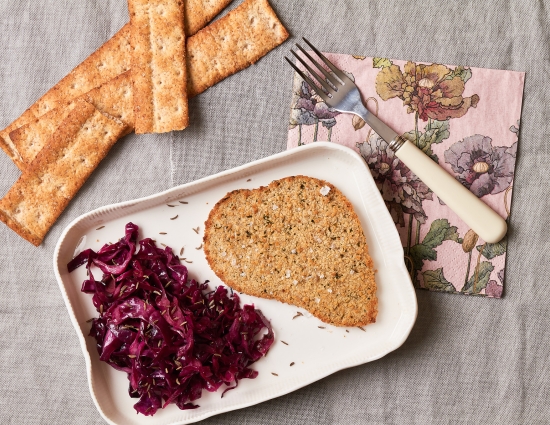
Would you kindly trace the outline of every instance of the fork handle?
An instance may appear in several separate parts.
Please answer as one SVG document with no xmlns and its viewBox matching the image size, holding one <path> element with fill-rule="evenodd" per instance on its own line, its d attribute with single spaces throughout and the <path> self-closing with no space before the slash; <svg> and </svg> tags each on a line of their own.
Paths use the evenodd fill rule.
<svg viewBox="0 0 550 425">
<path fill-rule="evenodd" d="M 503 238 L 507 230 L 507 225 L 504 219 L 423 152 L 414 144 L 409 141 L 405 141 L 395 152 L 395 155 L 456 213 L 464 222 L 486 242 L 494 244 Z"/>
</svg>

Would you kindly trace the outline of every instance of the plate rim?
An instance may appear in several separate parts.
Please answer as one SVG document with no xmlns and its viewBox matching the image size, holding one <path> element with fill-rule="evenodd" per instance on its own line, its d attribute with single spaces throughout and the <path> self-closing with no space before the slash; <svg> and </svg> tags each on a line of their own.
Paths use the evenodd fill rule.
<svg viewBox="0 0 550 425">
<path fill-rule="evenodd" d="M 335 143 L 319 141 L 314 143 L 281 152 L 226 170 L 146 196 L 103 206 L 80 215 L 70 222 L 62 232 L 55 246 L 53 257 L 53 265 L 54 273 L 72 324 L 77 334 L 86 366 L 86 372 L 90 394 L 99 413 L 109 424 L 118 425 L 106 415 L 96 397 L 93 382 L 91 357 L 87 347 L 86 338 L 80 327 L 72 304 L 67 293 L 64 282 L 59 269 L 59 258 L 66 239 L 70 232 L 81 223 L 98 215 L 119 209 L 145 203 L 159 199 L 166 199 L 171 194 L 181 192 L 190 187 L 196 186 L 228 176 L 256 166 L 276 161 L 280 159 L 302 153 L 308 150 L 335 150 L 351 156 L 363 164 L 372 180 L 370 171 L 361 156 L 352 149 Z M 391 265 L 404 270 L 407 278 L 399 287 L 405 291 L 402 295 L 409 303 L 402 306 L 400 318 L 396 322 L 396 328 L 400 329 L 400 335 L 390 336 L 382 350 L 373 355 L 351 361 L 334 369 L 330 369 L 323 373 L 316 373 L 313 378 L 301 381 L 267 398 L 260 400 L 251 400 L 226 407 L 212 410 L 188 420 L 171 422 L 167 425 L 180 425 L 197 422 L 216 415 L 247 407 L 288 394 L 339 371 L 377 360 L 397 349 L 406 341 L 416 321 L 418 313 L 418 305 L 415 290 L 405 265 L 403 257 Z M 402 252 L 402 245 L 396 228 L 392 235 L 387 235 L 392 245 L 397 241 Z M 379 191 L 377 194 L 383 202 Z M 397 326 L 404 319 L 404 323 Z M 403 312 L 407 313 L 405 318 Z"/>
</svg>

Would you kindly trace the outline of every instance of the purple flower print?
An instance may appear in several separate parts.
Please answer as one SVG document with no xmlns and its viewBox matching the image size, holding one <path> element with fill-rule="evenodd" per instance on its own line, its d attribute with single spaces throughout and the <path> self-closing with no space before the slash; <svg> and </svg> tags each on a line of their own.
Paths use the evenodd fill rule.
<svg viewBox="0 0 550 425">
<path fill-rule="evenodd" d="M 294 80 L 293 95 L 290 120 L 290 128 L 293 128 L 297 126 L 308 125 L 313 125 L 318 123 L 318 118 L 313 114 L 314 105 L 309 96 L 306 96 L 302 89 L 303 80 L 299 79 L 297 73 Z"/>
<path fill-rule="evenodd" d="M 325 128 L 329 129 L 333 127 L 336 123 L 335 117 L 341 113 L 329 107 L 325 102 L 321 101 L 316 103 L 313 112 L 314 114 L 319 120 Z"/>
<path fill-rule="evenodd" d="M 294 107 L 303 113 L 310 114 L 315 117 L 319 121 L 334 120 L 334 117 L 340 114 L 340 112 L 328 107 L 321 97 L 317 95 L 305 81 L 302 82 L 299 93 L 299 97 Z"/>
<path fill-rule="evenodd" d="M 415 175 L 397 158 L 392 150 L 388 149 L 388 144 L 374 132 L 368 142 L 358 145 L 361 154 L 368 165 L 378 188 L 390 212 L 395 223 L 404 226 L 404 213 L 413 215 L 419 223 L 425 223 L 427 216 L 422 206 L 422 202 L 426 199 L 432 199 L 432 194 L 427 186 Z"/>
<path fill-rule="evenodd" d="M 299 145 L 301 145 L 301 125 L 315 125 L 315 132 L 313 141 L 317 141 L 317 134 L 319 122 L 329 130 L 328 138 L 330 141 L 330 131 L 335 124 L 336 126 L 336 121 L 335 117 L 341 113 L 328 107 L 324 101 L 310 87 L 305 81 L 296 78 L 295 80 L 292 106 L 290 120 L 290 128 L 300 127 L 300 138 Z"/>
<path fill-rule="evenodd" d="M 298 146 L 303 145 L 302 138 L 302 125 L 314 125 L 314 131 L 313 142 L 317 141 L 319 125 L 319 123 L 328 130 L 326 140 L 331 141 L 332 129 L 337 123 L 336 116 L 341 113 L 329 107 L 315 91 L 298 74 L 294 74 L 293 93 L 289 127 L 291 129 L 298 127 Z M 355 80 L 354 75 L 345 71 L 343 72 L 353 81 Z"/>
<path fill-rule="evenodd" d="M 497 275 L 500 281 L 500 285 L 497 281 L 493 280 L 490 280 L 487 285 L 486 288 L 485 292 L 487 296 L 492 297 L 499 298 L 502 296 L 504 280 L 504 268 L 497 273 Z"/>
<path fill-rule="evenodd" d="M 514 176 L 514 168 L 517 146 L 517 142 L 510 147 L 499 146 L 493 147 L 491 138 L 483 135 L 473 135 L 453 144 L 444 154 L 445 162 L 449 163 L 456 174 L 457 179 L 479 197 L 489 194 L 497 194 L 508 188 Z"/>
</svg>

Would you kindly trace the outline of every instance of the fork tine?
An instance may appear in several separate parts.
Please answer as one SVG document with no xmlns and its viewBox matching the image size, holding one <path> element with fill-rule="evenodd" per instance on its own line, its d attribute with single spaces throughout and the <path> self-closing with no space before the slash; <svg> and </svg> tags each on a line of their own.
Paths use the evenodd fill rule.
<svg viewBox="0 0 550 425">
<path fill-rule="evenodd" d="M 296 58 L 309 72 L 311 76 L 317 80 L 319 84 L 323 87 L 324 91 L 328 93 L 332 93 L 336 91 L 312 69 L 295 51 L 291 50 L 291 52 Z"/>
<path fill-rule="evenodd" d="M 330 97 L 317 87 L 317 85 L 290 60 L 285 56 L 285 58 L 287 61 L 294 69 L 300 76 L 302 78 L 309 84 L 311 88 L 315 90 L 318 95 L 329 105 L 330 103 Z"/>
<path fill-rule="evenodd" d="M 303 38 L 304 42 L 308 44 L 308 45 L 323 61 L 340 79 L 343 83 L 344 82 L 350 79 L 339 69 L 331 62 L 316 48 L 304 37 Z"/>
<path fill-rule="evenodd" d="M 322 72 L 325 77 L 333 86 L 337 88 L 340 83 L 329 73 L 316 61 L 311 57 L 307 51 L 300 46 L 300 44 L 296 43 L 297 48 L 307 57 L 309 61 L 315 65 L 317 69 L 318 69 Z"/>
</svg>

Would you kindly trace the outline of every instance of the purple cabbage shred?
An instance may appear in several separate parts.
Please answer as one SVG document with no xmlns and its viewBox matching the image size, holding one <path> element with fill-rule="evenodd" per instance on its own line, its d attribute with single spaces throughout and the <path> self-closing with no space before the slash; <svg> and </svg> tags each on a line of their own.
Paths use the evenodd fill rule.
<svg viewBox="0 0 550 425">
<path fill-rule="evenodd" d="M 82 285 L 82 291 L 93 295 L 92 301 L 100 316 L 93 319 L 89 335 L 95 338 L 100 359 L 129 376 L 129 396 L 140 400 L 133 406 L 137 412 L 147 416 L 153 415 L 158 409 L 174 403 L 182 410 L 200 407 L 192 402 L 200 398 L 203 388 L 212 393 L 225 385 L 222 395 L 237 386 L 240 379 L 257 377 L 258 372 L 249 368 L 251 364 L 266 355 L 274 340 L 274 335 L 269 321 L 252 305 L 240 306 L 239 296 L 221 286 L 209 291 L 208 282 L 200 283 L 188 279 L 188 271 L 169 246 L 164 249 L 157 248 L 154 241 L 148 238 L 137 242 L 138 226 L 128 222 L 124 237 L 114 244 L 103 246 L 97 253 L 88 248 L 67 264 L 69 273 L 85 264 L 89 275 Z M 103 272 L 101 280 L 95 280 L 91 269 L 95 266 Z"/>
</svg>

